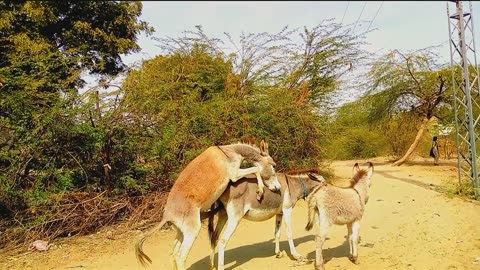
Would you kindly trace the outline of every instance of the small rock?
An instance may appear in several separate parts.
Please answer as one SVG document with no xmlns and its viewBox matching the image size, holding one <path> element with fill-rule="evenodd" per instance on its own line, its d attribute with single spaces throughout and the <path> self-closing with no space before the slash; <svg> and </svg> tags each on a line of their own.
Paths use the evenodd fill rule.
<svg viewBox="0 0 480 270">
<path fill-rule="evenodd" d="M 114 240 L 113 232 L 109 230 L 109 231 L 106 232 L 106 238 L 112 240 Z"/>
<path fill-rule="evenodd" d="M 47 251 L 51 245 L 49 245 L 47 241 L 40 240 L 36 240 L 30 244 L 28 248 L 29 251 L 36 251 L 34 250 L 43 251 Z"/>
</svg>

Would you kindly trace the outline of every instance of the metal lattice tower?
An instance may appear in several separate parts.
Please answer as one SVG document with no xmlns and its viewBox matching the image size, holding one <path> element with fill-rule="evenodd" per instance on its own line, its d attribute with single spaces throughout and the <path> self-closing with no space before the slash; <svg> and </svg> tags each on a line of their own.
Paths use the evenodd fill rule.
<svg viewBox="0 0 480 270">
<path fill-rule="evenodd" d="M 455 118 L 457 135 L 456 140 L 458 155 L 459 181 L 462 187 L 462 177 L 465 177 L 473 185 L 476 198 L 480 200 L 479 164 L 480 159 L 478 150 L 479 138 L 476 132 L 480 126 L 480 86 L 476 56 L 473 25 L 472 14 L 472 4 L 469 0 L 469 12 L 464 11 L 462 1 L 447 1 L 447 12 L 449 23 L 450 53 L 454 96 Z M 451 15 L 449 7 L 454 2 L 456 12 Z"/>
</svg>

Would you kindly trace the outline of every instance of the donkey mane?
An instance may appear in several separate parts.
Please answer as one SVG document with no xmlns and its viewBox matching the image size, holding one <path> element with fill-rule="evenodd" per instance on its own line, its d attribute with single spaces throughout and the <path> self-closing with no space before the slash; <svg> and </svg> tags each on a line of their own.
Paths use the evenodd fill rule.
<svg viewBox="0 0 480 270">
<path fill-rule="evenodd" d="M 318 174 L 320 174 L 318 170 L 314 168 L 310 168 L 312 169 L 297 169 L 288 171 L 284 174 L 289 175 L 305 175 L 309 173 Z"/>
<path fill-rule="evenodd" d="M 368 172 L 366 170 L 362 169 L 363 170 L 358 171 L 353 177 L 350 181 L 350 186 L 351 188 L 355 186 L 360 180 L 366 176 Z"/>
<path fill-rule="evenodd" d="M 236 143 L 231 145 L 235 150 L 236 152 L 250 160 L 257 161 L 261 160 L 262 158 L 261 152 L 260 148 L 255 145 L 247 143 L 239 142 Z"/>
<path fill-rule="evenodd" d="M 234 145 L 241 145 L 251 147 L 255 149 L 255 150 L 259 152 L 261 151 L 259 147 L 254 143 L 252 142 L 238 141 L 238 142 L 231 144 Z"/>
</svg>

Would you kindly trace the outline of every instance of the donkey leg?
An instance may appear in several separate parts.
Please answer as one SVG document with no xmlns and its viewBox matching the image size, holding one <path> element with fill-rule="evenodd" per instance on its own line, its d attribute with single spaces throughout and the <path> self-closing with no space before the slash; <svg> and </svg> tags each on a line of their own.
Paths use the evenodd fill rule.
<svg viewBox="0 0 480 270">
<path fill-rule="evenodd" d="M 224 251 L 229 239 L 234 232 L 242 216 L 241 212 L 234 210 L 236 209 L 232 206 L 227 206 L 228 219 L 226 225 L 226 227 L 219 240 L 218 247 L 218 270 L 224 270 Z"/>
<path fill-rule="evenodd" d="M 257 200 L 260 200 L 262 197 L 264 193 L 264 189 L 265 185 L 262 178 L 261 179 L 260 171 L 260 167 L 249 167 L 251 168 L 240 169 L 238 170 L 238 174 L 236 179 L 232 179 L 232 182 L 236 182 L 239 179 L 249 174 L 255 173 L 254 174 L 256 175 L 258 186 L 256 193 L 257 193 Z"/>
<path fill-rule="evenodd" d="M 301 261 L 305 260 L 305 258 L 301 254 L 297 252 L 295 245 L 293 241 L 292 224 L 292 214 L 293 208 L 283 208 L 284 222 L 285 220 L 287 232 L 287 237 L 291 254 L 296 260 Z"/>
<path fill-rule="evenodd" d="M 321 212 L 323 211 L 319 211 L 318 219 L 319 225 L 319 229 L 318 233 L 315 238 L 316 244 L 316 253 L 315 266 L 315 270 L 324 270 L 323 248 L 323 244 L 325 240 L 330 226 L 326 218 L 326 214 Z"/>
<path fill-rule="evenodd" d="M 283 255 L 280 250 L 279 243 L 280 238 L 281 234 L 282 215 L 283 214 L 278 214 L 276 215 L 275 224 L 275 250 L 276 258 L 280 258 L 284 256 Z"/>
<path fill-rule="evenodd" d="M 218 244 L 218 238 L 220 234 L 221 234 L 226 223 L 228 218 L 225 209 L 223 209 L 218 212 L 218 217 L 217 224 L 214 231 L 213 235 L 213 239 L 211 239 L 211 244 L 210 265 L 210 269 L 214 269 L 215 267 L 214 256 L 215 258 L 215 251 Z"/>
<path fill-rule="evenodd" d="M 350 259 L 353 263 L 358 264 L 359 264 L 358 255 L 358 243 L 359 237 L 360 221 L 354 221 L 352 225 L 352 242 L 351 240 L 352 249 L 351 247 L 352 253 Z"/>
<path fill-rule="evenodd" d="M 178 252 L 181 244 L 183 240 L 183 234 L 176 226 L 172 226 L 175 227 L 176 233 L 176 237 L 174 241 L 172 252 L 172 255 L 175 256 Z"/>
<path fill-rule="evenodd" d="M 178 252 L 182 242 L 181 240 L 182 239 L 178 237 L 181 236 L 181 233 L 177 233 L 177 236 L 174 242 L 172 253 L 172 260 L 173 268 L 174 270 L 178 270 L 177 261 L 176 257 L 177 259 Z"/>
<path fill-rule="evenodd" d="M 257 196 L 257 200 L 259 200 L 263 197 L 265 185 L 264 185 L 263 181 L 259 172 L 256 173 L 258 186 L 256 192 Z"/>
<path fill-rule="evenodd" d="M 201 228 L 200 211 L 192 211 L 193 215 L 187 216 L 182 224 L 181 230 L 183 234 L 183 240 L 176 254 L 175 253 L 175 258 L 178 270 L 185 270 L 185 265 L 186 259 L 191 248 Z"/>
<path fill-rule="evenodd" d="M 349 244 L 349 248 L 350 250 L 349 255 L 352 256 L 353 252 L 353 242 L 352 233 L 352 229 L 353 221 L 352 223 L 348 223 L 347 225 L 348 233 L 347 239 Z"/>
<path fill-rule="evenodd" d="M 177 255 L 180 247 L 183 240 L 183 234 L 176 226 L 172 226 L 176 228 L 176 237 L 173 244 L 171 256 L 171 260 L 173 265 L 173 269 L 176 270 L 178 270 L 177 263 Z"/>
</svg>

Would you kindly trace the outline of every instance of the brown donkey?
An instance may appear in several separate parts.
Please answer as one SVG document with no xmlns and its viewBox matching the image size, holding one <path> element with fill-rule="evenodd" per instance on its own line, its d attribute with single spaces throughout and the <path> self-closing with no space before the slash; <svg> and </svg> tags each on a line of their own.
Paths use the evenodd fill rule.
<svg viewBox="0 0 480 270">
<path fill-rule="evenodd" d="M 316 249 L 315 270 L 324 270 L 324 264 L 322 252 L 322 248 L 329 229 L 333 225 L 347 225 L 350 250 L 350 259 L 353 263 L 358 264 L 358 245 L 360 222 L 364 212 L 365 206 L 368 200 L 368 191 L 371 184 L 370 180 L 374 169 L 373 165 L 370 161 L 367 169 L 360 169 L 358 162 L 353 167 L 354 175 L 350 182 L 350 187 L 346 188 L 338 187 L 329 184 L 317 187 L 313 190 L 307 198 L 308 206 L 308 222 L 306 228 L 308 231 L 312 228 L 315 217 L 318 213 L 318 221 L 319 231 L 315 238 L 316 242 Z"/>
<path fill-rule="evenodd" d="M 282 222 L 282 217 L 286 224 L 288 240 L 291 254 L 296 260 L 302 261 L 306 259 L 298 253 L 293 242 L 291 217 L 293 208 L 299 199 L 305 199 L 310 192 L 318 185 L 323 185 L 326 183 L 322 176 L 318 175 L 316 170 L 303 170 L 285 173 L 276 173 L 281 185 L 280 193 L 268 191 L 266 191 L 261 201 L 256 200 L 255 192 L 256 188 L 256 183 L 254 178 L 245 178 L 235 183 L 231 183 L 219 199 L 221 206 L 216 209 L 218 212 L 218 219 L 215 231 L 213 228 L 213 214 L 209 218 L 209 225 L 208 227 L 211 244 L 211 252 L 210 261 L 211 269 L 214 269 L 214 261 L 215 249 L 218 241 L 218 270 L 224 270 L 224 253 L 226 245 L 242 218 L 253 221 L 264 221 L 268 220 L 274 216 L 276 217 L 275 228 L 275 252 L 278 258 L 281 255 L 279 245 L 280 233 L 280 229 Z M 226 224 L 226 230 L 222 231 Z"/>
<path fill-rule="evenodd" d="M 259 148 L 253 145 L 242 143 L 210 147 L 190 162 L 179 175 L 170 192 L 165 205 L 162 219 L 157 226 L 145 234 L 136 244 L 135 249 L 137 259 L 145 266 L 147 261 L 151 263 L 151 259 L 142 251 L 142 245 L 146 238 L 159 229 L 167 222 L 172 222 L 177 231 L 173 249 L 174 269 L 184 270 L 186 258 L 201 228 L 201 219 L 200 215 L 202 211 L 207 211 L 213 203 L 217 200 L 227 187 L 230 181 L 235 182 L 244 176 L 252 173 L 256 174 L 258 187 L 257 196 L 264 194 L 262 177 L 270 190 L 280 190 L 280 184 L 276 176 L 274 168 L 275 164 L 268 152 L 268 144 L 262 140 Z M 255 166 L 250 168 L 240 169 L 243 159 L 252 162 Z"/>
</svg>

